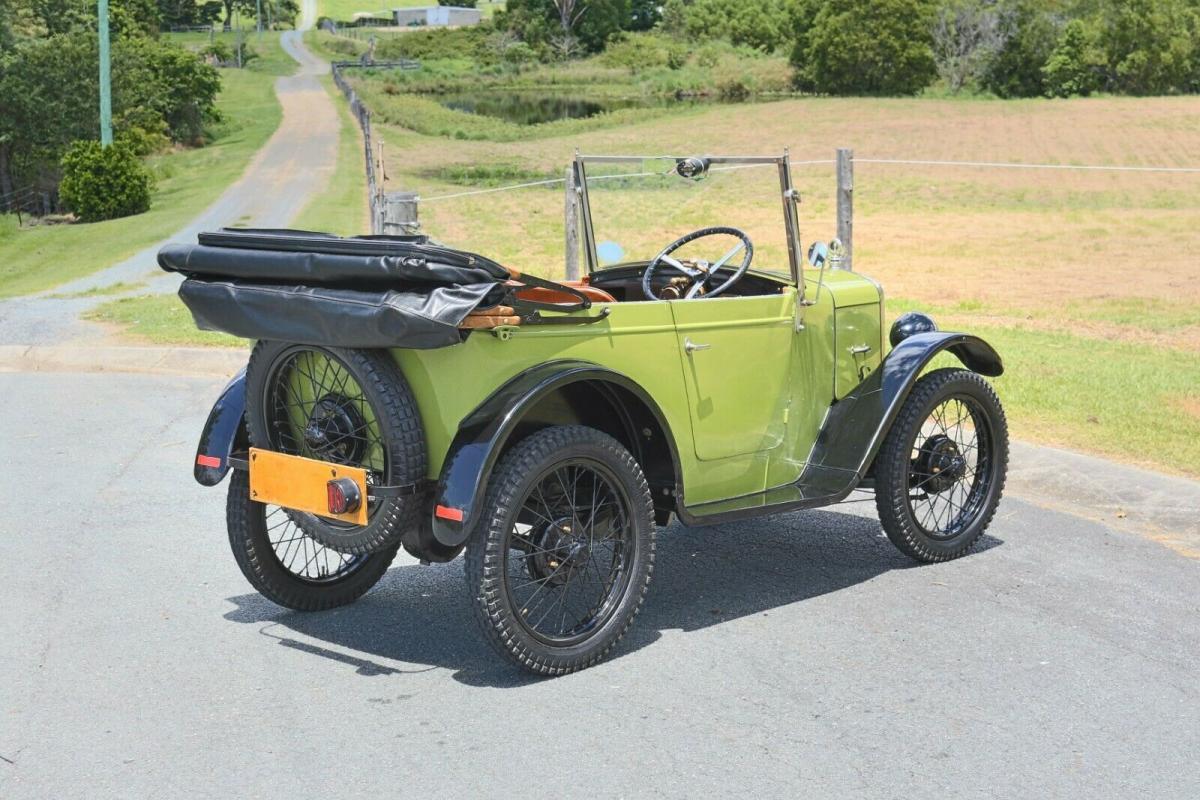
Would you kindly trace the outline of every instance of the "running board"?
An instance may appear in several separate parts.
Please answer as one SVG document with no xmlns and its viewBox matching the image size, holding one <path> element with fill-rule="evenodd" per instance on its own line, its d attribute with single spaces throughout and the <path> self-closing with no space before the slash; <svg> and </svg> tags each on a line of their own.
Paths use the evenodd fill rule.
<svg viewBox="0 0 1200 800">
<path fill-rule="evenodd" d="M 689 527 L 720 524 L 743 519 L 836 504 L 847 496 L 858 486 L 859 478 L 856 471 L 821 466 L 809 465 L 796 482 L 782 485 L 757 493 L 685 507 L 681 504 L 677 510 L 680 519 Z"/>
</svg>

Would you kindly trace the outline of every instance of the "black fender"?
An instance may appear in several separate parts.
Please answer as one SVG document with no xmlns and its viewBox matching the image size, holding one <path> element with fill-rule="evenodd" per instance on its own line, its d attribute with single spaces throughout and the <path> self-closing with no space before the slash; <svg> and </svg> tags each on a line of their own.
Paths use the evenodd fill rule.
<svg viewBox="0 0 1200 800">
<path fill-rule="evenodd" d="M 676 481 L 681 473 L 675 439 L 665 418 L 657 404 L 641 386 L 625 375 L 590 362 L 566 360 L 541 364 L 517 375 L 494 392 L 463 420 L 446 456 L 436 490 L 432 510 L 432 535 L 437 544 L 449 548 L 461 547 L 478 521 L 489 477 L 504 447 L 527 413 L 545 396 L 569 384 L 585 381 L 596 383 L 601 392 L 605 386 L 619 387 L 633 394 L 654 416 L 667 441 Z"/>
<path fill-rule="evenodd" d="M 246 371 L 243 367 L 225 386 L 209 414 L 199 441 L 194 468 L 194 476 L 197 482 L 205 486 L 216 486 L 230 470 L 229 458 L 233 453 L 247 450 L 249 446 L 247 429 L 244 423 L 246 403 Z"/>
<path fill-rule="evenodd" d="M 934 331 L 912 335 L 900 342 L 887 356 L 878 369 L 840 401 L 831 406 L 821 430 L 805 473 L 809 485 L 823 485 L 831 490 L 841 488 L 842 481 L 848 482 L 847 492 L 865 476 L 900 409 L 926 365 L 940 352 L 947 351 L 953 354 L 970 370 L 989 377 L 1003 374 L 1003 363 L 995 349 L 980 337 L 962 333 Z"/>
</svg>

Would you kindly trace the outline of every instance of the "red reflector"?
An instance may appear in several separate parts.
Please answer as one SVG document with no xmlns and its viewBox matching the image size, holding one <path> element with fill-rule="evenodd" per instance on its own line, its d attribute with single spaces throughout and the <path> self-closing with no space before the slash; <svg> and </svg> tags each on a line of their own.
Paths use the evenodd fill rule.
<svg viewBox="0 0 1200 800">
<path fill-rule="evenodd" d="M 203 467 L 214 468 L 220 468 L 222 465 L 222 459 L 218 457 L 200 454 L 202 455 L 197 455 L 196 464 Z"/>
<path fill-rule="evenodd" d="M 361 496 L 358 486 L 351 478 L 340 478 L 327 481 L 327 503 L 330 514 L 343 514 L 355 512 L 359 507 L 361 502 Z"/>
<path fill-rule="evenodd" d="M 461 522 L 464 517 L 464 512 L 460 509 L 439 505 L 435 506 L 435 516 L 445 519 Z"/>
</svg>

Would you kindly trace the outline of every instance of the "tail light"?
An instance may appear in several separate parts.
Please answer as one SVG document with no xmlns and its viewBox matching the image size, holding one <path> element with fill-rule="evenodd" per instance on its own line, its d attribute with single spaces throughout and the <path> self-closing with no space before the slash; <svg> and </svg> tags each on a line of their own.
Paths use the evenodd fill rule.
<svg viewBox="0 0 1200 800">
<path fill-rule="evenodd" d="M 349 478 L 338 478 L 327 481 L 327 500 L 329 512 L 333 514 L 343 514 L 352 513 L 358 510 L 361 504 L 361 493 L 355 481 Z"/>
</svg>

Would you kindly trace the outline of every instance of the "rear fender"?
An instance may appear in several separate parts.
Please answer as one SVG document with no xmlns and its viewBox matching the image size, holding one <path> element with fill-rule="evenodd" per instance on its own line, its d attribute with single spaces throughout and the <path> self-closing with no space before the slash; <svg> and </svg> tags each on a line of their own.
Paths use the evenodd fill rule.
<svg viewBox="0 0 1200 800">
<path fill-rule="evenodd" d="M 616 387 L 631 393 L 654 417 L 667 442 L 674 474 L 670 479 L 673 483 L 681 473 L 674 437 L 660 409 L 640 386 L 624 375 L 592 363 L 579 361 L 557 361 L 536 366 L 516 376 L 490 396 L 463 420 L 447 454 L 436 491 L 433 505 L 431 534 L 439 545 L 450 548 L 461 547 L 480 518 L 489 476 L 506 445 L 525 417 L 547 395 L 571 384 L 584 381 L 596 384 L 599 392 Z M 601 396 L 621 414 L 625 413 L 612 396 Z"/>
<path fill-rule="evenodd" d="M 227 384 L 211 410 L 200 437 L 194 464 L 194 476 L 197 482 L 205 486 L 213 486 L 219 483 L 230 470 L 229 460 L 232 453 L 246 451 L 249 446 L 247 429 L 244 423 L 246 399 L 246 372 L 244 367 Z"/>
</svg>

